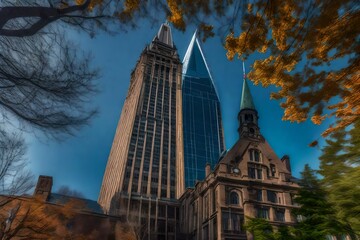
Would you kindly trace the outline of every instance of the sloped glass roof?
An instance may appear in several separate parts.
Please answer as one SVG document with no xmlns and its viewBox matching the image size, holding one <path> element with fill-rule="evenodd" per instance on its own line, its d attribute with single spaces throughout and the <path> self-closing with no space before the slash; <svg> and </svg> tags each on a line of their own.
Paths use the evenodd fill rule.
<svg viewBox="0 0 360 240">
<path fill-rule="evenodd" d="M 195 32 L 190 43 L 184 58 L 183 63 L 183 74 L 190 76 L 203 78 L 207 78 L 207 77 L 211 78 L 211 76 L 202 51 L 200 45 L 196 36 L 197 33 Z"/>
</svg>

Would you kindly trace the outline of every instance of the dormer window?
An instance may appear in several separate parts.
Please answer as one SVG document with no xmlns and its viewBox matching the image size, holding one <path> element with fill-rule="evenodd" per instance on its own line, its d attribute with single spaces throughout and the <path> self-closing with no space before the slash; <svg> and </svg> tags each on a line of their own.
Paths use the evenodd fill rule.
<svg viewBox="0 0 360 240">
<path fill-rule="evenodd" d="M 259 162 L 261 161 L 261 154 L 259 150 L 255 149 L 250 149 L 249 153 L 250 155 L 250 161 Z"/>
<path fill-rule="evenodd" d="M 272 177 L 275 177 L 276 169 L 274 164 L 270 164 L 270 172 Z"/>
</svg>

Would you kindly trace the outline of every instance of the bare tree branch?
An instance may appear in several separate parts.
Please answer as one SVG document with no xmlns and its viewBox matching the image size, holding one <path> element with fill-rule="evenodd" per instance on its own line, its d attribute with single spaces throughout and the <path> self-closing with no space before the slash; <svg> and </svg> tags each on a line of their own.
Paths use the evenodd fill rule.
<svg viewBox="0 0 360 240">
<path fill-rule="evenodd" d="M 68 17 L 77 17 L 69 15 L 71 13 L 78 12 L 86 10 L 92 0 L 87 0 L 82 4 L 69 6 L 64 8 L 49 7 L 35 6 L 14 6 L 4 7 L 0 8 L 0 35 L 4 36 L 13 37 L 20 37 L 31 36 L 35 34 L 40 30 L 49 24 L 61 18 Z M 30 17 L 35 17 L 40 18 L 36 22 L 24 29 L 3 29 L 7 22 L 17 18 L 27 18 Z"/>
<path fill-rule="evenodd" d="M 33 175 L 26 169 L 27 161 L 25 157 L 26 150 L 26 146 L 24 141 L 20 135 L 15 133 L 11 134 L 6 133 L 4 130 L 0 129 L 0 194 L 4 195 L 9 195 L 13 196 L 17 195 L 21 195 L 25 193 L 31 189 L 34 185 L 33 179 Z M 3 203 L 0 200 L 0 207 Z"/>
</svg>

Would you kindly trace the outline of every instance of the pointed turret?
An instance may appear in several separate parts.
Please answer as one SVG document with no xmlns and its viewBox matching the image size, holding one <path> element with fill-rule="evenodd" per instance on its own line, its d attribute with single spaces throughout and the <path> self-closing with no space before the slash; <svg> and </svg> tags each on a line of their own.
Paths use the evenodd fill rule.
<svg viewBox="0 0 360 240">
<path fill-rule="evenodd" d="M 166 23 L 163 23 L 160 27 L 160 28 L 157 34 L 154 39 L 154 40 L 158 40 L 158 41 L 163 43 L 171 47 L 173 47 L 173 43 L 171 30 L 170 26 Z"/>
<path fill-rule="evenodd" d="M 173 42 L 172 34 L 170 25 L 167 23 L 163 23 L 160 27 L 152 42 L 151 43 L 146 49 L 159 53 L 160 52 L 163 54 L 167 55 L 171 55 L 180 60 L 177 51 L 175 44 Z"/>
<path fill-rule="evenodd" d="M 243 70 L 244 76 L 243 81 L 242 94 L 241 98 L 240 111 L 238 115 L 239 124 L 239 128 L 238 130 L 240 138 L 245 138 L 262 139 L 262 138 L 258 124 L 258 114 L 253 101 L 249 86 L 248 85 L 246 78 L 245 70 L 245 66 L 243 62 Z"/>
<path fill-rule="evenodd" d="M 251 109 L 256 110 L 249 87 L 247 83 L 246 78 L 244 78 L 242 92 L 241 103 L 240 107 L 240 111 L 244 109 Z"/>
</svg>

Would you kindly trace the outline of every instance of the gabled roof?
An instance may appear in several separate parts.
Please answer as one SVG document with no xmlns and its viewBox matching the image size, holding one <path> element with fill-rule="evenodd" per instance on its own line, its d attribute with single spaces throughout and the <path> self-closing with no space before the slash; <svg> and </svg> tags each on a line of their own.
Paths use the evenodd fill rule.
<svg viewBox="0 0 360 240">
<path fill-rule="evenodd" d="M 163 23 L 160 27 L 160 28 L 157 34 L 154 39 L 156 39 L 157 37 L 158 41 L 159 41 L 165 44 L 171 46 L 169 47 L 173 47 L 173 43 L 171 30 L 170 26 L 166 23 Z"/>
<path fill-rule="evenodd" d="M 219 163 L 227 164 L 231 164 L 230 163 L 238 158 L 242 159 L 240 162 L 245 159 L 243 159 L 243 157 L 246 152 L 251 146 L 252 140 L 243 138 L 244 139 L 239 139 L 220 161 Z M 282 172 L 289 172 L 285 167 L 285 166 L 281 161 L 280 159 L 273 150 L 267 141 L 266 140 L 264 141 L 256 142 L 257 148 L 260 149 L 264 156 L 265 157 L 275 163 L 276 162 L 278 163 L 279 171 Z"/>
<path fill-rule="evenodd" d="M 251 142 L 249 139 L 241 138 L 228 150 L 226 154 L 220 161 L 220 163 L 224 163 L 228 164 L 232 161 L 237 157 L 240 156 L 240 157 L 244 154 L 246 150 L 249 146 Z"/>
</svg>

